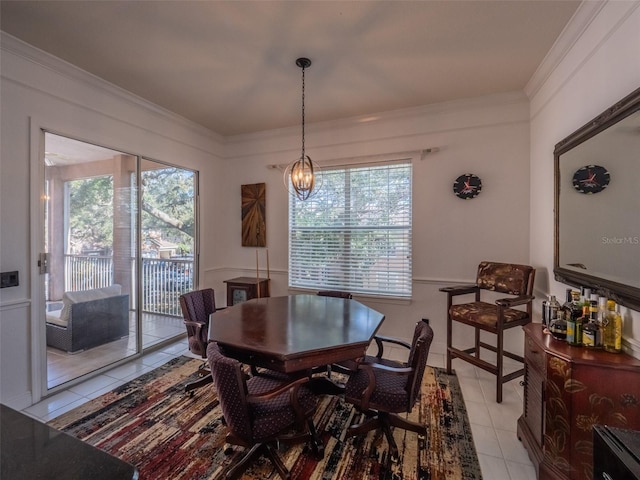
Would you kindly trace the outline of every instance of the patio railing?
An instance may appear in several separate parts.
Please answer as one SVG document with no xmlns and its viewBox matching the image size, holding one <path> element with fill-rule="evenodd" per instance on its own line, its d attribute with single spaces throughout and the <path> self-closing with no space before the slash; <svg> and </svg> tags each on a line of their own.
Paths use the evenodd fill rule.
<svg viewBox="0 0 640 480">
<path fill-rule="evenodd" d="M 65 291 L 75 291 L 106 287 L 113 283 L 113 262 L 111 256 L 65 255 Z"/>
<path fill-rule="evenodd" d="M 179 303 L 179 296 L 193 289 L 193 261 L 181 259 L 156 259 L 142 258 L 142 311 L 175 316 L 182 316 Z M 111 256 L 77 255 L 65 255 L 65 291 L 74 291 L 105 287 L 113 284 L 113 260 Z"/>
</svg>

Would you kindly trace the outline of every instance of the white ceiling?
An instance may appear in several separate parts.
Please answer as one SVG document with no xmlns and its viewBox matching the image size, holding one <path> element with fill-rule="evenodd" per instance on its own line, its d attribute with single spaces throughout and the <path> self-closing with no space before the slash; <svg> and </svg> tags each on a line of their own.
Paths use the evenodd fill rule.
<svg viewBox="0 0 640 480">
<path fill-rule="evenodd" d="M 2 30 L 133 93 L 225 136 L 293 126 L 300 123 L 301 69 L 294 64 L 297 57 L 309 57 L 314 64 L 306 71 L 306 120 L 310 123 L 358 116 L 504 92 L 522 91 L 580 3 L 568 0 L 430 1 L 115 1 L 0 0 Z"/>
</svg>

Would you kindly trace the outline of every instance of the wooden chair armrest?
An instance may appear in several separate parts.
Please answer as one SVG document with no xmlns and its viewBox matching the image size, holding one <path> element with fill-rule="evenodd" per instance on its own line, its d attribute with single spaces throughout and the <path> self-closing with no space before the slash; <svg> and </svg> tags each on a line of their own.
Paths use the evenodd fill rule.
<svg viewBox="0 0 640 480">
<path fill-rule="evenodd" d="M 495 301 L 496 304 L 503 307 L 510 308 L 514 306 L 522 305 L 530 303 L 536 297 L 529 295 L 524 295 L 522 296 L 499 299 Z"/>
<path fill-rule="evenodd" d="M 184 324 L 199 329 L 203 329 L 201 328 L 207 325 L 200 322 L 185 320 L 184 319 Z"/>
<path fill-rule="evenodd" d="M 385 373 L 401 375 L 406 375 L 412 372 L 413 369 L 410 367 L 398 367 L 387 365 L 382 364 L 374 362 L 369 362 L 365 361 L 358 364 L 358 369 L 366 370 L 373 372 L 374 369 L 384 371 Z"/>
<path fill-rule="evenodd" d="M 369 365 L 373 369 L 384 371 L 385 373 L 397 375 L 407 375 L 414 370 L 410 367 L 397 367 L 376 363 L 363 362 L 365 363 L 359 365 Z"/>
<path fill-rule="evenodd" d="M 395 337 L 391 337 L 382 335 L 375 335 L 374 340 L 378 341 L 400 345 L 407 348 L 407 349 L 411 349 L 411 345 L 407 342 L 401 339 Z"/>
<path fill-rule="evenodd" d="M 377 348 L 376 358 L 382 358 L 384 351 L 384 343 L 388 343 L 398 345 L 406 348 L 410 350 L 411 349 L 411 345 L 405 341 L 398 338 L 381 335 L 374 335 L 374 341 L 376 342 Z"/>
<path fill-rule="evenodd" d="M 385 373 L 408 376 L 412 369 L 406 367 L 399 368 L 370 362 L 363 362 L 358 365 L 358 369 L 364 370 L 368 376 L 368 383 L 362 394 L 362 398 L 360 400 L 360 407 L 364 410 L 368 410 L 370 398 L 376 387 L 376 381 L 374 369 L 385 371 Z"/>
<path fill-rule="evenodd" d="M 272 399 L 289 391 L 289 399 L 297 420 L 298 425 L 302 426 L 304 421 L 306 420 L 305 413 L 299 401 L 299 391 L 302 385 L 309 382 L 309 377 L 305 376 L 279 385 L 271 390 L 257 394 L 249 394 L 246 398 L 248 404 L 253 404 L 253 405 L 270 401 Z"/>
<path fill-rule="evenodd" d="M 257 394 L 249 394 L 246 398 L 248 403 L 255 404 L 270 400 L 292 389 L 296 393 L 302 384 L 309 382 L 309 377 L 304 376 L 281 384 L 268 391 Z"/>
<path fill-rule="evenodd" d="M 475 284 L 466 284 L 462 285 L 456 285 L 447 287 L 443 287 L 438 290 L 446 293 L 450 296 L 453 296 L 465 294 L 475 293 L 479 291 L 479 287 Z"/>
</svg>

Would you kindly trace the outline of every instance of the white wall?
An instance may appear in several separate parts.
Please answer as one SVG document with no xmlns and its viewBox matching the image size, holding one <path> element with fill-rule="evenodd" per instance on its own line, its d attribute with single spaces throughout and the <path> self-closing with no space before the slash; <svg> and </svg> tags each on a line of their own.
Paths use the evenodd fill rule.
<svg viewBox="0 0 640 480">
<path fill-rule="evenodd" d="M 640 86 L 640 2 L 616 1 L 612 2 L 593 2 L 589 5 L 582 5 L 577 14 L 576 25 L 593 13 L 592 9 L 597 9 L 597 15 L 589 22 L 565 56 L 556 63 L 552 64 L 556 56 L 553 49 L 547 56 L 549 74 L 536 91 L 530 92 L 531 108 L 531 183 L 536 187 L 531 189 L 531 262 L 540 267 L 538 274 L 540 291 L 539 302 L 549 293 L 563 299 L 566 286 L 553 280 L 553 207 L 554 191 L 553 152 L 555 144 Z M 640 314 L 626 309 L 624 331 L 626 349 L 635 356 L 640 356 Z M 640 224 L 636 218 L 636 226 Z"/>
<path fill-rule="evenodd" d="M 255 249 L 240 247 L 240 185 L 248 183 L 267 182 L 267 235 L 274 295 L 287 293 L 287 196 L 280 171 L 266 168 L 270 164 L 286 164 L 299 155 L 299 128 L 223 139 L 100 81 L 72 67 L 3 35 L 2 50 L 2 229 L 0 233 L 2 270 L 20 270 L 21 286 L 2 290 L 0 401 L 18 406 L 28 405 L 34 397 L 32 375 L 38 376 L 38 366 L 30 363 L 42 329 L 38 309 L 39 292 L 34 260 L 37 248 L 30 248 L 34 210 L 30 202 L 37 203 L 38 184 L 30 185 L 30 162 L 37 164 L 37 140 L 32 139 L 39 126 L 129 153 L 145 155 L 201 171 L 201 285 L 216 287 L 219 304 L 224 304 L 224 280 L 240 274 L 255 274 Z M 437 289 L 450 282 L 473 281 L 477 264 L 482 259 L 528 262 L 528 171 L 528 100 L 520 92 L 383 114 L 377 121 L 363 122 L 359 118 L 308 127 L 307 151 L 319 162 L 369 155 L 389 154 L 438 147 L 439 152 L 414 160 L 414 296 L 412 301 L 382 301 L 368 298 L 362 300 L 388 315 L 382 332 L 410 338 L 415 320 L 430 318 L 436 332 L 436 352 L 445 342 L 445 297 Z M 451 191 L 454 178 L 465 172 L 477 173 L 484 181 L 480 197 L 468 202 L 456 198 Z M 516 349 L 521 349 L 522 339 L 517 331 L 512 341 Z M 262 268 L 267 263 L 261 254 Z"/>
<path fill-rule="evenodd" d="M 522 94 L 505 94 L 383 114 L 375 121 L 362 122 L 358 118 L 308 126 L 306 138 L 306 152 L 318 163 L 353 163 L 366 156 L 415 151 L 436 147 L 441 151 L 421 157 L 419 153 L 415 155 L 413 197 L 413 298 L 409 301 L 384 301 L 368 298 L 358 299 L 387 315 L 381 333 L 411 338 L 415 322 L 421 318 L 429 318 L 435 330 L 434 351 L 443 351 L 446 340 L 445 310 L 446 296 L 437 289 L 448 284 L 474 281 L 478 262 L 486 260 L 528 263 L 529 187 L 528 103 Z M 266 168 L 273 164 L 288 164 L 300 155 L 300 130 L 294 129 L 228 138 L 225 155 L 227 161 L 224 206 L 232 214 L 226 223 L 227 231 L 225 264 L 218 270 L 206 272 L 206 283 L 215 286 L 219 302 L 224 302 L 224 280 L 239 275 L 255 276 L 255 248 L 241 248 L 240 188 L 242 184 L 266 182 L 267 247 L 269 252 L 273 294 L 287 294 L 287 195 L 280 170 Z M 483 190 L 476 199 L 465 201 L 453 196 L 452 187 L 455 177 L 468 172 L 479 174 L 483 182 Z M 517 351 L 522 350 L 523 339 L 520 330 L 507 335 L 510 346 Z M 260 252 L 261 271 L 266 267 L 265 252 Z"/>
<path fill-rule="evenodd" d="M 640 84 L 640 9 L 631 9 L 637 2 L 597 3 L 604 6 L 566 56 L 561 58 L 531 97 L 531 110 L 524 94 L 507 94 L 382 114 L 378 120 L 366 122 L 359 118 L 307 126 L 307 151 L 315 160 L 321 162 L 438 147 L 441 151 L 416 159 L 414 166 L 414 293 L 412 301 L 383 301 L 366 298 L 362 301 L 388 316 L 381 332 L 408 337 L 416 320 L 430 317 L 436 334 L 434 351 L 442 351 L 445 340 L 445 296 L 437 290 L 447 284 L 473 280 L 477 263 L 482 259 L 528 263 L 537 267 L 537 292 L 561 295 L 565 286 L 553 281 L 553 146 L 560 140 Z M 240 247 L 240 184 L 267 182 L 267 238 L 274 295 L 287 293 L 287 200 L 280 172 L 266 165 L 288 163 L 299 155 L 299 128 L 223 139 L 2 34 L 1 95 L 2 101 L 0 167 L 0 269 L 20 271 L 21 286 L 0 291 L 0 401 L 22 408 L 32 402 L 32 374 L 38 371 L 31 361 L 40 330 L 35 271 L 36 248 L 31 243 L 37 222 L 31 223 L 38 185 L 31 185 L 30 164 L 38 158 L 31 132 L 42 126 L 109 147 L 200 170 L 201 176 L 201 285 L 216 287 L 219 303 L 224 304 L 224 279 L 255 273 L 255 249 Z M 455 177 L 467 172 L 477 173 L 483 180 L 482 195 L 471 201 L 458 200 L 450 190 Z M 522 332 L 511 332 L 506 342 L 516 350 L 522 350 Z M 633 347 L 640 336 L 628 319 L 624 330 Z"/>
<path fill-rule="evenodd" d="M 201 199 L 203 205 L 216 205 L 215 194 L 221 190 L 221 163 L 222 139 L 209 131 L 147 103 L 75 68 L 3 34 L 2 41 L 0 96 L 2 100 L 0 127 L 0 263 L 2 271 L 18 270 L 20 279 L 20 286 L 0 290 L 0 401 L 21 408 L 29 405 L 40 395 L 38 378 L 44 365 L 44 351 L 33 347 L 44 343 L 44 322 L 40 321 L 39 282 L 35 260 L 40 249 L 32 240 L 37 237 L 40 186 L 34 181 L 38 172 L 30 171 L 39 165 L 38 130 L 43 128 L 115 149 L 199 170 L 202 188 Z M 223 223 L 224 213 L 217 209 L 205 207 L 206 214 L 203 218 L 201 236 L 209 245 L 222 243 L 220 231 L 213 226 Z M 203 265 L 215 263 L 215 248 L 203 249 Z"/>
</svg>

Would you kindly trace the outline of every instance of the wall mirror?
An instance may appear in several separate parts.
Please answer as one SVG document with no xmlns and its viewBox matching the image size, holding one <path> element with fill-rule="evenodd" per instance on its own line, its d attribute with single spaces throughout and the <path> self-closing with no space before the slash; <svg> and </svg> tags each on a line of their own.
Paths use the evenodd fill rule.
<svg viewBox="0 0 640 480">
<path fill-rule="evenodd" d="M 640 310 L 640 87 L 556 145 L 554 152 L 555 164 L 555 228 L 554 273 L 556 280 L 575 286 L 587 286 L 633 309 Z"/>
</svg>

